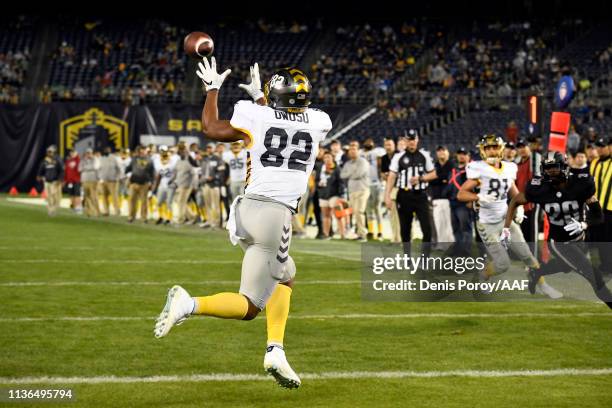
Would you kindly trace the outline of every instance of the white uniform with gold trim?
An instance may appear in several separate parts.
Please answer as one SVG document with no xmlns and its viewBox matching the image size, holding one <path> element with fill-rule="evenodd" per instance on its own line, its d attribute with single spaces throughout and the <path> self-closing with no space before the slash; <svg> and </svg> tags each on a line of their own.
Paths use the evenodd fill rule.
<svg viewBox="0 0 612 408">
<path fill-rule="evenodd" d="M 277 284 L 291 280 L 296 272 L 295 264 L 289 254 L 291 235 L 292 217 L 299 199 L 306 191 L 308 181 L 314 166 L 319 144 L 325 137 L 332 127 L 328 114 L 315 109 L 307 109 L 302 113 L 291 113 L 256 104 L 250 101 L 238 101 L 229 124 L 250 136 L 251 142 L 247 149 L 247 173 L 245 195 L 237 198 L 232 206 L 227 226 L 233 244 L 239 243 L 245 252 L 242 265 L 240 293 L 248 297 L 258 308 L 263 309 Z"/>
<path fill-rule="evenodd" d="M 302 113 L 290 113 L 254 103 L 250 101 L 239 101 L 235 106 L 230 125 L 250 135 L 252 140 L 251 145 L 247 147 L 249 155 L 247 171 L 247 181 L 246 194 L 257 194 L 279 201 L 293 208 L 297 206 L 298 199 L 306 192 L 308 180 L 314 166 L 319 144 L 331 129 L 332 125 L 330 118 L 326 113 L 316 109 L 307 109 Z"/>
<path fill-rule="evenodd" d="M 503 161 L 499 169 L 492 166 L 484 161 L 472 161 L 466 167 L 466 175 L 468 179 L 479 180 L 479 187 L 482 194 L 493 195 L 498 199 L 491 203 L 481 203 L 478 217 L 480 222 L 485 223 L 496 223 L 505 219 L 508 208 L 507 200 L 509 191 L 516 179 L 517 171 L 517 167 L 515 163 Z"/>
</svg>

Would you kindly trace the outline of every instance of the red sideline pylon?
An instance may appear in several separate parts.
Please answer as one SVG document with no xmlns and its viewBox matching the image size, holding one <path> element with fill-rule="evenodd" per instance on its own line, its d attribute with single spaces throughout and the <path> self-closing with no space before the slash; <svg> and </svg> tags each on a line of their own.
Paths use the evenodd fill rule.
<svg viewBox="0 0 612 408">
<path fill-rule="evenodd" d="M 9 194 L 10 196 L 14 196 L 18 195 L 18 190 L 14 186 L 9 190 Z"/>
<path fill-rule="evenodd" d="M 34 187 L 30 190 L 29 195 L 29 196 L 33 197 L 37 197 L 38 196 L 38 192 L 37 191 Z"/>
<path fill-rule="evenodd" d="M 41 198 L 46 199 L 47 197 L 46 189 L 45 191 L 44 189 L 40 195 Z"/>
</svg>

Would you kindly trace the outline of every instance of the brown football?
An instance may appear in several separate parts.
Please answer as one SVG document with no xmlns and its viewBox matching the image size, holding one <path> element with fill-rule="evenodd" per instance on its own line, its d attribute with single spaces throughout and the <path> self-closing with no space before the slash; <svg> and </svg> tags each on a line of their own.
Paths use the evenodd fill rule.
<svg viewBox="0 0 612 408">
<path fill-rule="evenodd" d="M 199 59 L 210 56 L 213 52 L 214 48 L 214 44 L 212 38 L 207 33 L 201 32 L 192 32 L 185 37 L 184 42 L 184 51 L 191 57 L 195 59 Z"/>
</svg>

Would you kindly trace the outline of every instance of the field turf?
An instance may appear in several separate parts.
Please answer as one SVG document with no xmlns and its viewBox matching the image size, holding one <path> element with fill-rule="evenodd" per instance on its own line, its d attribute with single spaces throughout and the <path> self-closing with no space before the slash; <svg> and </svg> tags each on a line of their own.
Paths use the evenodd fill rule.
<svg viewBox="0 0 612 408">
<path fill-rule="evenodd" d="M 612 407 L 612 315 L 604 304 L 569 300 L 511 303 L 442 303 L 362 302 L 360 293 L 359 244 L 349 242 L 293 240 L 291 251 L 298 268 L 285 344 L 288 360 L 304 379 L 299 390 L 283 390 L 263 374 L 262 364 L 266 338 L 264 314 L 250 322 L 192 318 L 159 341 L 153 337 L 154 320 L 164 303 L 167 290 L 174 282 L 183 285 L 193 296 L 238 289 L 242 251 L 230 245 L 225 232 L 127 223 L 123 218 L 88 219 L 65 211 L 49 219 L 45 207 L 11 202 L 0 195 L 0 388 L 74 388 L 76 403 L 6 403 L 2 406 L 160 407 Z"/>
</svg>

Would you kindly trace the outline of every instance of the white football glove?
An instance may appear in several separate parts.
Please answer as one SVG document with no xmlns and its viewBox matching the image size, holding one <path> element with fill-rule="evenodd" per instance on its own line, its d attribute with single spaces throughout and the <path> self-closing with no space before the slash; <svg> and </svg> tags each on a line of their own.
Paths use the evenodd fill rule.
<svg viewBox="0 0 612 408">
<path fill-rule="evenodd" d="M 516 206 L 516 210 L 514 218 L 514 222 L 518 223 L 516 224 L 520 224 L 524 221 L 525 217 L 524 207 L 521 205 L 517 207 Z"/>
<path fill-rule="evenodd" d="M 508 245 L 511 239 L 511 232 L 509 228 L 503 228 L 499 239 L 501 244 L 507 249 L 508 249 Z"/>
<path fill-rule="evenodd" d="M 479 203 L 484 204 L 488 204 L 493 202 L 498 201 L 496 196 L 492 194 L 488 194 L 480 193 L 478 195 Z"/>
<path fill-rule="evenodd" d="M 251 82 L 248 84 L 239 84 L 238 86 L 246 91 L 251 97 L 255 102 L 264 96 L 264 94 L 261 89 L 261 81 L 259 72 L 258 63 L 256 63 L 250 67 L 250 74 Z"/>
<path fill-rule="evenodd" d="M 587 229 L 587 224 L 584 222 L 580 222 L 576 220 L 573 218 L 571 218 L 572 222 L 564 226 L 564 230 L 568 232 L 570 236 L 576 235 L 580 234 L 583 231 Z"/>
<path fill-rule="evenodd" d="M 202 62 L 198 63 L 199 69 L 195 72 L 200 78 L 204 84 L 205 88 L 207 92 L 212 90 L 219 89 L 227 76 L 231 73 L 231 69 L 228 69 L 221 74 L 217 73 L 216 62 L 215 56 L 211 58 L 210 64 L 205 56 Z"/>
</svg>

